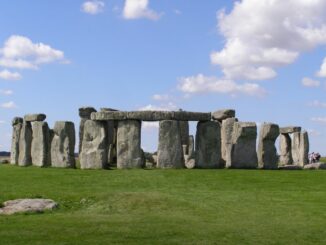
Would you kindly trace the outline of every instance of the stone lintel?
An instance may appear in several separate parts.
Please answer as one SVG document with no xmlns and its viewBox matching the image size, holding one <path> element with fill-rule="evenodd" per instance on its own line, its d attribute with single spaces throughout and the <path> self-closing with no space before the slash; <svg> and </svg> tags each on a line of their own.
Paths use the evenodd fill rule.
<svg viewBox="0 0 326 245">
<path fill-rule="evenodd" d="M 192 112 L 182 111 L 132 111 L 128 112 L 124 111 L 103 111 L 91 114 L 91 120 L 129 120 L 154 121 L 170 120 L 187 121 L 211 121 L 211 113 Z"/>
<path fill-rule="evenodd" d="M 285 127 L 280 127 L 280 134 L 286 134 L 298 132 L 301 132 L 301 127 L 297 126 L 289 126 Z"/>
</svg>

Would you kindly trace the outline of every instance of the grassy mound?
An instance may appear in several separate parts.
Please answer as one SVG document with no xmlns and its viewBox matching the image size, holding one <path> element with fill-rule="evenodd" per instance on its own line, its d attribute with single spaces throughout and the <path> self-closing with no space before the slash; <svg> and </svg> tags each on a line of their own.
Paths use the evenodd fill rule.
<svg viewBox="0 0 326 245">
<path fill-rule="evenodd" d="M 326 244 L 326 171 L 277 171 L 255 170 L 133 170 L 89 171 L 47 168 L 40 169 L 32 167 L 25 168 L 4 165 L 0 167 L 0 202 L 18 198 L 49 198 L 58 202 L 60 206 L 58 210 L 41 214 L 19 214 L 11 216 L 0 216 L 0 244 L 6 244 L 168 244 Z"/>
</svg>

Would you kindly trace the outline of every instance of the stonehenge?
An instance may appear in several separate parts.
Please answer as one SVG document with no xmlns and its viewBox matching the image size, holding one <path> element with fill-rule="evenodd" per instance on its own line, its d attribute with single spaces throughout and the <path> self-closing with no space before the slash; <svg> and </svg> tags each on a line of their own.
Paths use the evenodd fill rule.
<svg viewBox="0 0 326 245">
<path fill-rule="evenodd" d="M 98 169 L 107 168 L 107 154 L 106 139 L 107 141 L 106 134 L 106 124 L 103 122 L 88 120 L 86 120 L 83 126 L 82 147 L 80 155 L 80 165 L 81 169 Z"/>
<path fill-rule="evenodd" d="M 165 111 L 121 111 L 110 108 L 102 108 L 98 111 L 92 107 L 80 107 L 79 112 L 80 121 L 79 130 L 79 144 L 77 149 L 81 169 L 108 169 L 112 168 L 124 169 L 154 167 L 163 169 L 176 168 L 197 168 L 212 169 L 225 168 L 248 169 L 302 169 L 308 163 L 309 141 L 308 133 L 297 126 L 280 127 L 274 123 L 263 123 L 258 134 L 256 123 L 239 121 L 236 117 L 235 110 L 231 109 L 218 110 L 213 112 Z M 12 121 L 11 165 L 26 166 L 72 168 L 76 168 L 75 152 L 76 136 L 74 123 L 67 121 L 56 121 L 52 130 L 48 125 L 45 114 L 39 113 L 37 114 L 28 114 L 23 117 L 15 117 Z M 157 152 L 152 154 L 143 151 L 141 147 L 141 129 L 142 121 L 159 121 L 158 144 Z M 192 120 L 197 122 L 195 137 L 190 135 L 189 124 Z M 277 138 L 279 142 L 279 154 L 275 145 Z M 145 161 L 150 159 L 150 165 Z"/>
<path fill-rule="evenodd" d="M 15 117 L 12 121 L 13 130 L 12 134 L 11 149 L 10 163 L 13 164 L 14 164 L 18 163 L 19 155 L 19 143 L 20 135 L 22 127 L 23 122 L 23 118 L 17 117 Z"/>
<path fill-rule="evenodd" d="M 195 166 L 198 168 L 220 168 L 221 150 L 221 131 L 219 122 L 209 121 L 204 122 L 198 122 L 197 126 L 196 139 L 196 151 Z"/>
<path fill-rule="evenodd" d="M 54 126 L 53 131 L 53 137 L 51 143 L 51 166 L 55 167 L 64 168 L 75 168 L 75 158 L 74 154 L 75 142 L 75 130 L 73 122 L 65 121 L 57 121 Z"/>
<path fill-rule="evenodd" d="M 158 153 L 157 168 L 182 168 L 185 166 L 184 161 L 183 149 L 182 147 L 180 127 L 179 121 L 173 120 L 164 120 L 159 122 L 159 136 Z"/>
<path fill-rule="evenodd" d="M 277 124 L 269 123 L 263 123 L 261 126 L 259 135 L 258 146 L 258 152 L 257 150 L 258 158 L 258 164 L 260 168 L 269 169 L 277 169 L 278 167 L 278 160 L 277 151 L 275 146 L 275 142 L 277 138 L 279 135 L 279 127 Z"/>
</svg>

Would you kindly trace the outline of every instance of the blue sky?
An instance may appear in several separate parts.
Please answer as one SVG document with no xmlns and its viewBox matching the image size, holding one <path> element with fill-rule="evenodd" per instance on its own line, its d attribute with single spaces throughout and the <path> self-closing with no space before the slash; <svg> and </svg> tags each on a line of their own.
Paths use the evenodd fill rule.
<svg viewBox="0 0 326 245">
<path fill-rule="evenodd" d="M 194 111 L 212 111 L 225 108 L 235 108 L 240 121 L 275 122 L 281 126 L 299 125 L 310 132 L 311 150 L 326 154 L 324 143 L 326 119 L 325 79 L 326 75 L 326 61 L 324 66 L 326 39 L 326 2 L 319 0 L 282 0 L 205 1 L 167 0 L 163 1 L 145 0 L 112 0 L 92 1 L 74 0 L 66 1 L 35 0 L 31 1 L 16 0 L 0 2 L 0 115 L 0 150 L 10 150 L 11 120 L 14 116 L 22 116 L 27 113 L 40 112 L 47 114 L 47 120 L 51 128 L 57 120 L 74 120 L 77 130 L 79 122 L 78 108 L 82 106 L 109 107 L 125 110 L 154 109 L 164 109 L 175 110 L 179 108 Z M 157 145 L 157 125 L 145 124 L 143 130 L 143 147 L 147 150 L 154 150 Z"/>
</svg>

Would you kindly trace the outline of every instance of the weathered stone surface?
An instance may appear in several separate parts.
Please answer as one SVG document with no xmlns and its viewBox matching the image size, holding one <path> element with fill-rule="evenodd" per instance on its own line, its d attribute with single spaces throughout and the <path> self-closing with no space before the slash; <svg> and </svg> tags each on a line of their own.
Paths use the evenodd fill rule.
<svg viewBox="0 0 326 245">
<path fill-rule="evenodd" d="M 79 108 L 79 115 L 81 119 L 80 121 L 79 132 L 79 155 L 81 152 L 83 139 L 84 131 L 84 125 L 86 121 L 90 119 L 91 115 L 92 112 L 96 112 L 96 109 L 92 107 L 83 107 Z"/>
<path fill-rule="evenodd" d="M 228 118 L 234 118 L 235 116 L 235 110 L 233 109 L 223 109 L 225 110 L 220 110 L 213 112 L 212 113 L 212 119 L 215 120 L 222 122 L 222 120 L 224 120 Z"/>
<path fill-rule="evenodd" d="M 107 145 L 106 123 L 98 121 L 87 120 L 84 125 L 84 132 L 82 145 L 82 149 L 80 155 L 80 165 L 81 169 L 100 169 L 107 168 L 107 155 L 108 157 L 107 150 L 108 150 Z"/>
<path fill-rule="evenodd" d="M 279 143 L 280 157 L 279 162 L 280 166 L 290 165 L 293 164 L 292 152 L 291 151 L 292 145 L 292 141 L 290 136 L 288 135 L 290 134 L 280 134 Z"/>
<path fill-rule="evenodd" d="M 195 168 L 196 164 L 195 163 L 195 159 L 188 159 L 185 163 L 185 165 L 187 169 L 191 169 Z"/>
<path fill-rule="evenodd" d="M 287 165 L 283 166 L 279 166 L 279 169 L 282 170 L 302 170 L 303 169 L 302 166 L 292 165 Z"/>
<path fill-rule="evenodd" d="M 54 134 L 51 143 L 51 164 L 53 167 L 70 168 L 75 168 L 74 146 L 75 148 L 75 130 L 73 122 L 63 121 L 56 121 L 53 131 Z"/>
<path fill-rule="evenodd" d="M 46 119 L 46 115 L 44 114 L 40 113 L 38 114 L 28 114 L 24 116 L 24 120 L 27 122 L 43 121 Z"/>
<path fill-rule="evenodd" d="M 287 127 L 281 127 L 280 130 L 280 134 L 286 134 L 298 132 L 301 132 L 301 127 L 293 126 L 289 126 Z"/>
<path fill-rule="evenodd" d="M 294 132 L 292 138 L 292 146 L 291 153 L 292 151 L 293 164 L 296 165 L 301 165 L 300 162 L 300 132 Z"/>
<path fill-rule="evenodd" d="M 181 138 L 179 122 L 174 120 L 164 120 L 159 122 L 159 138 L 158 151 L 157 168 L 183 168 L 184 166 L 183 151 L 181 142 Z"/>
<path fill-rule="evenodd" d="M 91 107 L 82 107 L 80 108 L 79 109 L 79 116 L 82 118 L 86 119 L 90 119 L 91 113 L 93 112 L 97 112 L 95 108 Z"/>
<path fill-rule="evenodd" d="M 10 163 L 13 164 L 18 164 L 19 156 L 19 141 L 22 127 L 23 121 L 23 119 L 21 118 L 15 117 L 12 122 L 13 127 L 12 136 L 11 146 Z"/>
<path fill-rule="evenodd" d="M 190 112 L 184 111 L 132 111 L 128 112 L 118 111 L 101 111 L 103 112 L 91 113 L 91 120 L 127 120 L 134 119 L 132 120 L 153 121 L 169 120 L 190 121 L 210 121 L 211 117 L 211 113 Z"/>
<path fill-rule="evenodd" d="M 143 159 L 143 154 L 141 148 L 141 122 L 137 120 L 125 120 L 118 122 L 117 139 L 117 167 L 121 169 L 126 168 L 140 168 L 144 167 L 145 159 Z"/>
<path fill-rule="evenodd" d="M 100 108 L 101 113 L 102 112 L 109 111 L 119 111 L 119 110 L 111 108 Z"/>
<path fill-rule="evenodd" d="M 258 164 L 256 149 L 257 127 L 255 123 L 247 122 L 236 122 L 234 125 L 234 131 L 232 136 L 232 140 L 233 144 L 232 145 L 231 158 L 230 165 L 226 165 L 226 167 L 233 168 L 238 168 L 242 169 L 251 168 L 257 168 Z"/>
<path fill-rule="evenodd" d="M 221 167 L 220 165 L 221 151 L 221 131 L 219 122 L 207 121 L 209 122 L 198 122 L 197 126 L 196 139 L 195 143 L 196 145 L 195 150 L 196 148 L 196 159 L 195 157 L 196 168 L 217 168 Z"/>
<path fill-rule="evenodd" d="M 23 122 L 23 118 L 19 117 L 14 117 L 12 121 L 12 126 L 19 124 L 22 124 Z"/>
<path fill-rule="evenodd" d="M 323 163 L 320 162 L 316 163 L 312 163 L 304 165 L 304 167 L 302 168 L 309 170 L 316 170 L 321 169 L 325 170 L 326 168 L 326 163 Z"/>
<path fill-rule="evenodd" d="M 50 199 L 15 199 L 17 200 L 12 200 L 4 202 L 2 208 L 0 208 L 0 214 L 5 215 L 9 215 L 17 213 L 25 213 L 27 212 L 38 213 L 42 212 L 46 210 L 51 210 L 59 206 L 54 201 Z"/>
<path fill-rule="evenodd" d="M 228 118 L 222 121 L 221 130 L 221 160 L 222 164 L 229 166 L 231 166 L 231 155 L 233 141 L 232 143 L 232 137 L 234 129 L 234 125 L 238 120 L 235 118 Z"/>
<path fill-rule="evenodd" d="M 309 137 L 307 132 L 306 131 L 302 131 L 304 132 L 300 133 L 300 139 L 299 156 L 299 165 L 302 166 L 303 166 L 309 163 L 308 154 L 309 156 Z"/>
<path fill-rule="evenodd" d="M 277 151 L 275 146 L 275 142 L 277 138 L 279 135 L 279 126 L 275 124 L 269 123 L 263 123 L 260 129 L 258 145 L 258 163 L 260 168 L 269 169 L 277 169 L 278 167 L 278 160 Z"/>
<path fill-rule="evenodd" d="M 50 153 L 50 135 L 49 128 L 47 122 L 41 122 L 37 121 L 32 124 L 33 136 L 31 151 L 32 161 L 34 166 L 44 167 L 45 166 L 49 166 L 50 164 L 49 151 Z"/>
<path fill-rule="evenodd" d="M 18 165 L 21 166 L 27 166 L 32 164 L 31 152 L 32 138 L 32 127 L 30 122 L 24 122 L 22 125 L 22 126 L 19 138 L 19 152 Z"/>
</svg>

